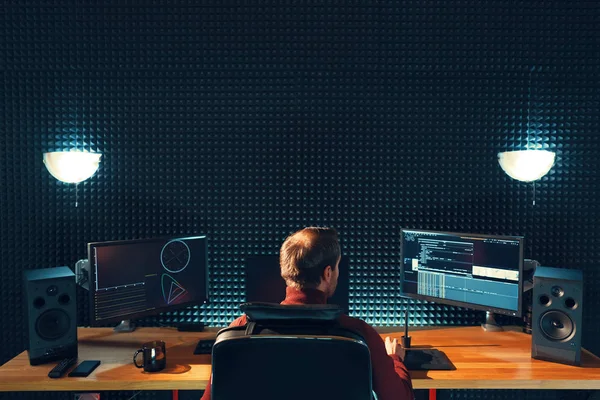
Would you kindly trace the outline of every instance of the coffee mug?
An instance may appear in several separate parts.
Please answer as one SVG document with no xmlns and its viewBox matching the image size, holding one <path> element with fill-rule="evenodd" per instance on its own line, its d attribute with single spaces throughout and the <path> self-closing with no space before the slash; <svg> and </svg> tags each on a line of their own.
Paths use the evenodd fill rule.
<svg viewBox="0 0 600 400">
<path fill-rule="evenodd" d="M 138 349 L 133 356 L 134 365 L 138 368 L 143 368 L 147 372 L 156 372 L 165 368 L 166 364 L 166 346 L 164 341 L 151 341 L 143 344 L 141 349 Z M 141 352 L 143 356 L 142 364 L 140 366 L 137 362 L 137 357 Z"/>
</svg>

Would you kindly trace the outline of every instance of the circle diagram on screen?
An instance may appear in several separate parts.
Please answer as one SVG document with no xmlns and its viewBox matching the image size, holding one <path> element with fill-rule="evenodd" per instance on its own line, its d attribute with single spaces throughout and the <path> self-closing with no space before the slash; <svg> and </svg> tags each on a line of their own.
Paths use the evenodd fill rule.
<svg viewBox="0 0 600 400">
<path fill-rule="evenodd" d="M 180 240 L 172 240 L 164 245 L 161 251 L 161 263 L 165 270 L 172 273 L 178 273 L 184 270 L 187 266 L 190 260 L 190 250 L 187 244 Z"/>
</svg>

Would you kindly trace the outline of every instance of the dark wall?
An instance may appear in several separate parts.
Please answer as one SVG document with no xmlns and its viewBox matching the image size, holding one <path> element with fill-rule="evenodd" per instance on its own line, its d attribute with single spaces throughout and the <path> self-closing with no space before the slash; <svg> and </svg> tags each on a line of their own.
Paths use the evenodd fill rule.
<svg viewBox="0 0 600 400">
<path fill-rule="evenodd" d="M 0 135 L 0 230 L 1 338 L 0 363 L 24 350 L 20 276 L 24 269 L 69 265 L 86 256 L 86 242 L 191 233 L 208 234 L 213 295 L 211 304 L 145 321 L 149 324 L 197 318 L 214 325 L 225 325 L 238 314 L 237 306 L 244 296 L 243 268 L 246 255 L 275 254 L 287 234 L 306 225 L 331 225 L 340 231 L 344 252 L 351 258 L 351 312 L 375 325 L 399 325 L 403 306 L 408 304 L 418 325 L 481 323 L 482 312 L 400 299 L 397 291 L 400 227 L 526 236 L 526 255 L 548 266 L 583 269 L 585 275 L 584 346 L 600 354 L 600 345 L 592 340 L 600 328 L 593 311 L 600 306 L 599 237 L 600 59 L 597 3 L 584 1 L 431 1 L 335 2 L 297 1 L 282 5 L 269 2 L 119 1 L 12 1 L 3 3 L 0 14 L 0 62 L 2 77 Z M 509 179 L 496 163 L 498 151 L 525 148 L 528 130 L 531 141 L 557 152 L 557 163 L 547 176 L 534 186 Z M 42 163 L 42 152 L 76 147 L 103 152 L 103 161 L 97 175 L 76 187 L 52 179 Z M 88 303 L 80 293 L 79 325 L 89 324 Z"/>
</svg>

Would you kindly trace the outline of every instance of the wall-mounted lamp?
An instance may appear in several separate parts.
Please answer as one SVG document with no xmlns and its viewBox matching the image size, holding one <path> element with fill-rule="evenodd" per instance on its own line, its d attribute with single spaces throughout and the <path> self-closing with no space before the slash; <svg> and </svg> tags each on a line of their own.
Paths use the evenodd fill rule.
<svg viewBox="0 0 600 400">
<path fill-rule="evenodd" d="M 49 152 L 43 154 L 43 161 L 50 174 L 58 180 L 67 183 L 79 183 L 91 177 L 98 169 L 102 154 L 76 150 L 72 151 Z"/>
<path fill-rule="evenodd" d="M 498 161 L 503 171 L 512 178 L 524 182 L 530 182 L 538 180 L 547 174 L 554 164 L 555 160 L 555 153 L 547 150 L 520 150 L 516 151 L 508 151 L 498 153 Z"/>
</svg>

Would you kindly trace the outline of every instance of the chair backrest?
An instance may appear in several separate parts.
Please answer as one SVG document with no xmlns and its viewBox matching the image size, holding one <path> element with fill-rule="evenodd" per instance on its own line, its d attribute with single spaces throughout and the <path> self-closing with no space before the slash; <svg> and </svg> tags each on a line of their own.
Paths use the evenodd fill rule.
<svg viewBox="0 0 600 400">
<path fill-rule="evenodd" d="M 341 310 L 338 306 L 286 306 L 262 303 L 251 303 L 240 306 L 248 318 L 247 326 L 226 328 L 219 332 L 212 350 L 212 388 L 211 399 L 216 400 L 237 400 L 244 398 L 274 400 L 320 400 L 343 399 L 370 400 L 372 393 L 372 387 L 370 353 L 365 341 L 360 335 L 339 325 L 338 320 Z"/>
</svg>

